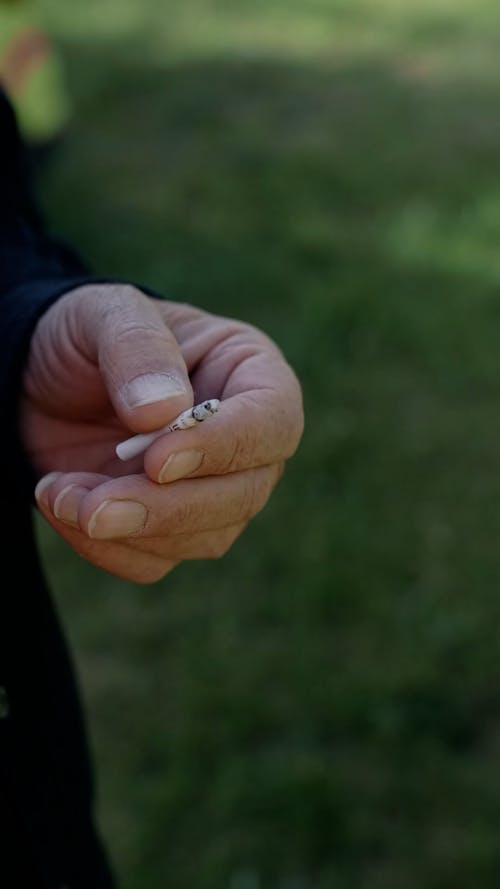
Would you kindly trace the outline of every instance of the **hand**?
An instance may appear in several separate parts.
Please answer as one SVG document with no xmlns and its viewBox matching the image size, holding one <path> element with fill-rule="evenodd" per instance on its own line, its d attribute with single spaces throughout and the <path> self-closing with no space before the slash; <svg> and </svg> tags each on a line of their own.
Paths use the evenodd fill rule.
<svg viewBox="0 0 500 889">
<path fill-rule="evenodd" d="M 276 345 L 264 333 L 242 322 L 209 314 L 192 306 L 153 299 L 129 285 L 92 285 L 73 290 L 56 301 L 41 318 L 33 334 L 25 375 L 21 411 L 21 434 L 26 451 L 41 478 L 34 493 L 40 510 L 51 525 L 81 556 L 114 575 L 140 583 L 156 582 L 182 560 L 221 557 L 253 517 L 264 506 L 281 475 L 285 461 L 297 448 L 303 429 L 302 397 L 298 381 Z M 157 430 L 193 404 L 214 397 L 222 400 L 218 415 L 191 429 L 170 433 L 157 439 L 142 456 L 124 465 L 115 455 L 115 446 L 130 434 Z"/>
</svg>

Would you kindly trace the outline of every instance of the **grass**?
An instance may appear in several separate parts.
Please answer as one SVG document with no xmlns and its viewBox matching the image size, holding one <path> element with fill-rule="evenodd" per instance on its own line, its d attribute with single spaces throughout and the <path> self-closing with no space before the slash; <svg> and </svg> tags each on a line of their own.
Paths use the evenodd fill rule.
<svg viewBox="0 0 500 889">
<path fill-rule="evenodd" d="M 500 18 L 498 5 L 484 0 L 426 2 L 386 0 L 233 1 L 95 0 L 70 10 L 61 0 L 44 0 L 47 18 L 62 47 L 76 112 L 66 143 L 43 184 L 42 198 L 53 226 L 81 249 L 96 270 L 147 284 L 182 300 L 249 320 L 276 338 L 303 381 L 307 423 L 303 442 L 271 502 L 223 561 L 180 566 L 166 581 L 145 589 L 119 582 L 82 563 L 44 527 L 38 527 L 42 552 L 80 672 L 99 780 L 99 815 L 124 889 L 496 889 L 499 881 L 500 620 L 500 416 L 499 285 L 500 193 L 500 88 L 496 71 Z"/>
</svg>

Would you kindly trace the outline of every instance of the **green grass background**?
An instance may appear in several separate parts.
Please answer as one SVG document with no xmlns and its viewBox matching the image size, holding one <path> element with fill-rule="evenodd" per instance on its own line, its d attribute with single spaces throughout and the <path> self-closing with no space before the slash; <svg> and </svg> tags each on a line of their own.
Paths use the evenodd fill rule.
<svg viewBox="0 0 500 889">
<path fill-rule="evenodd" d="M 99 819 L 124 889 L 468 889 L 500 886 L 500 77 L 500 3 L 489 0 L 93 0 L 83 3 L 41 0 L 47 22 L 61 48 L 76 111 L 65 144 L 43 182 L 42 199 L 53 227 L 77 246 L 97 271 L 145 283 L 177 299 L 248 320 L 273 335 L 303 382 L 306 410 L 305 438 L 268 506 L 223 561 L 185 564 L 159 584 L 144 588 L 119 582 L 83 563 L 44 527 L 39 527 L 41 548 L 80 673 L 99 782 Z"/>
</svg>

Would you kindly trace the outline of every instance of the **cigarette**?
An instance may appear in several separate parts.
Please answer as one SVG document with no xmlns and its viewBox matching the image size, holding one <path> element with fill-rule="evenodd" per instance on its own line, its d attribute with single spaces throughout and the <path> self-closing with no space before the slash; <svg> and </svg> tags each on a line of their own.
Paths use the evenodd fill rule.
<svg viewBox="0 0 500 889">
<path fill-rule="evenodd" d="M 160 429 L 150 433 L 136 435 L 118 444 L 116 448 L 116 453 L 120 460 L 125 461 L 132 459 L 145 451 L 153 441 L 166 433 L 190 428 L 210 417 L 218 411 L 220 403 L 219 399 L 210 399 L 184 411 L 171 423 Z"/>
</svg>

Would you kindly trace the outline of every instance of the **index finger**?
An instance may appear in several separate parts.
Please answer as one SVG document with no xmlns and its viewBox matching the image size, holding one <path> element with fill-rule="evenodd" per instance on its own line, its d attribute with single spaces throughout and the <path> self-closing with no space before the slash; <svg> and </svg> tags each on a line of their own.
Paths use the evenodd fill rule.
<svg viewBox="0 0 500 889">
<path fill-rule="evenodd" d="M 226 399 L 221 402 L 218 413 L 208 421 L 190 429 L 170 433 L 155 440 L 146 451 L 144 462 L 145 471 L 151 480 L 163 484 L 187 477 L 222 475 L 277 463 L 291 456 L 297 448 L 302 431 L 302 404 L 299 386 L 295 391 L 290 389 L 291 398 L 280 398 L 279 393 L 272 388 L 254 389 Z"/>
</svg>

